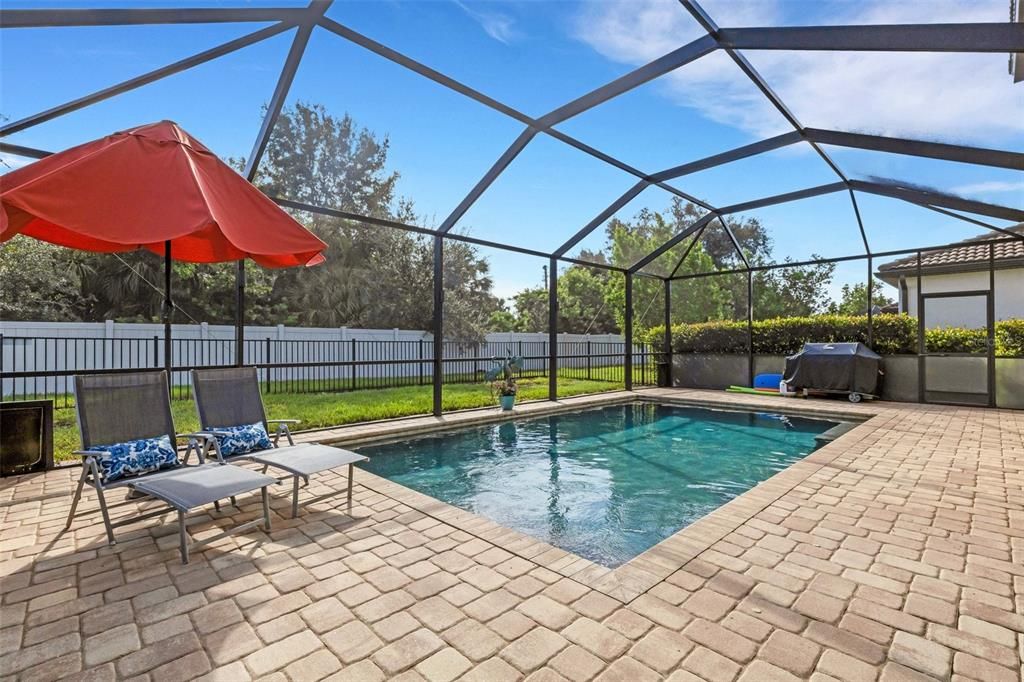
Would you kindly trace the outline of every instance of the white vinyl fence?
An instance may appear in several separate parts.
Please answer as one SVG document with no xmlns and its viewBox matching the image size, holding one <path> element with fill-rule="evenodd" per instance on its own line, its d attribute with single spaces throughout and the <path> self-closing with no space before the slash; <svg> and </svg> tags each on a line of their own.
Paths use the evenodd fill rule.
<svg viewBox="0 0 1024 682">
<path fill-rule="evenodd" d="M 314 328 L 277 326 L 246 326 L 244 364 L 261 365 L 260 377 L 268 389 L 292 392 L 335 390 L 432 383 L 433 337 L 429 332 L 393 329 Z M 84 323 L 0 321 L 2 396 L 20 398 L 35 395 L 61 395 L 71 391 L 71 374 L 92 370 L 160 368 L 164 365 L 163 325 L 142 323 Z M 548 337 L 546 333 L 489 333 L 481 344 L 446 341 L 443 349 L 445 382 L 474 381 L 492 366 L 491 359 L 509 353 L 523 357 L 523 375 L 539 375 L 547 370 Z M 235 364 L 234 326 L 205 324 L 172 326 L 173 384 L 188 389 L 188 368 Z M 581 378 L 616 380 L 606 369 L 623 365 L 624 341 L 620 335 L 559 335 L 559 367 L 579 370 Z M 646 349 L 638 343 L 633 351 L 639 363 L 646 357 Z"/>
</svg>

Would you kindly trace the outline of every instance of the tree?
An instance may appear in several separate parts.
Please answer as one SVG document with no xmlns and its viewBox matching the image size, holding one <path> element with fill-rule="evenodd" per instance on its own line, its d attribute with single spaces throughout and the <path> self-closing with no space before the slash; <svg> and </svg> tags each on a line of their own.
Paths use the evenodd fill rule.
<svg viewBox="0 0 1024 682">
<path fill-rule="evenodd" d="M 503 309 L 503 302 L 492 293 L 493 281 L 490 275 L 490 263 L 479 256 L 476 248 L 463 242 L 447 241 L 444 245 L 444 283 L 445 289 L 444 314 L 445 337 L 460 341 L 481 341 L 488 328 L 493 313 Z"/>
<path fill-rule="evenodd" d="M 511 312 L 503 307 L 503 308 L 492 312 L 487 321 L 486 330 L 489 332 L 511 332 L 515 331 L 516 325 L 516 316 Z"/>
<path fill-rule="evenodd" d="M 757 319 L 768 319 L 778 317 L 805 316 L 825 312 L 829 302 L 827 288 L 831 281 L 835 267 L 835 263 L 823 263 L 817 265 L 759 271 L 754 274 L 754 314 Z"/>
<path fill-rule="evenodd" d="M 23 236 L 17 236 L 0 247 L 0 319 L 13 320 L 63 321 L 77 318 L 81 307 L 90 302 L 82 300 L 79 292 L 82 268 L 68 267 L 65 249 Z"/>
<path fill-rule="evenodd" d="M 299 213 L 295 216 L 329 244 L 326 263 L 308 270 L 281 271 L 275 282 L 272 299 L 288 304 L 296 324 L 430 330 L 432 324 L 433 240 L 397 229 L 363 224 L 334 217 Z M 388 140 L 357 126 L 348 114 L 336 119 L 321 106 L 299 102 L 283 110 L 256 181 L 267 194 L 340 210 L 409 223 L 418 222 L 413 203 L 394 195 L 399 173 L 387 169 Z M 480 340 L 492 313 L 502 305 L 493 294 L 488 262 L 471 245 L 450 241 L 444 244 L 445 338 L 470 341 Z"/>
<path fill-rule="evenodd" d="M 623 267 L 630 267 L 693 223 L 699 210 L 695 206 L 674 201 L 669 211 L 664 214 L 644 208 L 631 220 L 612 219 L 606 229 L 611 263 Z M 730 310 L 729 293 L 714 276 L 689 280 L 686 286 L 672 286 L 672 307 L 674 320 L 691 322 L 726 319 Z M 663 298 L 663 282 L 659 279 L 634 275 L 633 280 L 634 315 L 655 309 L 662 310 L 661 306 L 655 303 Z M 609 278 L 606 299 L 620 326 L 624 322 L 625 299 L 625 277 L 617 274 Z M 679 267 L 677 274 L 688 274 L 711 271 L 715 266 L 701 244 L 696 244 Z M 689 240 L 684 240 L 660 256 L 650 267 L 650 271 L 662 276 L 670 275 L 689 247 Z M 634 321 L 637 327 L 662 323 L 660 316 L 642 316 Z"/>
<path fill-rule="evenodd" d="M 867 285 L 864 281 L 853 285 L 845 284 L 841 286 L 841 297 L 838 303 L 833 301 L 829 306 L 829 312 L 844 315 L 863 315 L 867 313 L 868 306 Z M 882 307 L 896 303 L 895 301 L 881 292 L 877 285 L 873 288 L 872 302 L 873 306 Z"/>
<path fill-rule="evenodd" d="M 607 291 L 610 271 L 591 268 L 576 264 L 567 269 L 558 277 L 558 293 L 559 331 L 576 334 L 595 333 L 593 334 L 616 333 L 620 330 L 613 311 L 608 304 Z"/>
<path fill-rule="evenodd" d="M 549 328 L 549 321 L 548 290 L 544 287 L 533 287 L 522 290 L 514 296 L 513 301 L 516 320 L 515 331 L 530 332 L 546 332 Z"/>
</svg>

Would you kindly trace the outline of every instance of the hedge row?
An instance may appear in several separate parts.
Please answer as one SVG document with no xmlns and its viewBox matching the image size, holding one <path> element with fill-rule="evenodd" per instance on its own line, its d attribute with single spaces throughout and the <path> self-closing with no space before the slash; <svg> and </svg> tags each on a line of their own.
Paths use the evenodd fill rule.
<svg viewBox="0 0 1024 682">
<path fill-rule="evenodd" d="M 868 343 L 867 316 L 820 315 L 807 317 L 778 318 L 753 322 L 753 350 L 754 354 L 787 355 L 799 351 L 805 342 L 842 342 L 857 341 Z M 672 329 L 673 350 L 678 353 L 700 353 L 743 354 L 747 352 L 747 325 L 745 321 L 720 321 L 703 323 L 674 325 Z M 873 349 L 882 355 L 913 354 L 917 351 L 918 320 L 910 316 L 893 314 L 880 314 L 873 317 Z M 986 334 L 984 330 L 957 328 L 926 329 L 926 348 L 931 352 L 984 352 L 986 348 Z M 1024 357 L 1024 318 L 996 322 L 996 355 L 1006 357 Z M 646 339 L 658 349 L 663 348 L 664 326 L 647 330 Z"/>
</svg>

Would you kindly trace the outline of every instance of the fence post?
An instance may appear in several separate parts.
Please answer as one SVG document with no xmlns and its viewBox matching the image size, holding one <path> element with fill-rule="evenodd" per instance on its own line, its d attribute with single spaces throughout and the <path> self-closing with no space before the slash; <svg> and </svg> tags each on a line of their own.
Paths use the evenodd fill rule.
<svg viewBox="0 0 1024 682">
<path fill-rule="evenodd" d="M 357 356 L 357 340 L 353 337 L 350 342 L 351 344 L 351 359 L 352 363 L 350 369 L 351 390 L 355 390 L 357 381 L 356 354 Z"/>
<path fill-rule="evenodd" d="M 586 361 L 587 377 L 588 381 L 592 379 L 592 343 L 588 333 L 586 341 L 587 355 Z"/>
<path fill-rule="evenodd" d="M 104 337 L 101 343 L 103 344 L 103 368 L 113 368 L 113 350 L 115 333 L 113 320 L 104 320 Z"/>
<path fill-rule="evenodd" d="M 265 373 L 265 391 L 269 394 L 271 390 L 271 353 L 272 349 L 270 336 L 265 338 L 265 362 L 266 366 Z"/>
<path fill-rule="evenodd" d="M 160 340 L 159 336 L 155 335 L 151 338 L 153 338 L 152 354 L 152 366 L 155 368 L 159 367 L 159 352 Z"/>
<path fill-rule="evenodd" d="M 418 363 L 419 385 L 424 385 L 425 379 L 425 370 L 424 365 L 425 355 L 424 351 L 425 347 L 424 340 L 421 336 L 418 342 L 418 357 L 420 362 Z"/>
</svg>

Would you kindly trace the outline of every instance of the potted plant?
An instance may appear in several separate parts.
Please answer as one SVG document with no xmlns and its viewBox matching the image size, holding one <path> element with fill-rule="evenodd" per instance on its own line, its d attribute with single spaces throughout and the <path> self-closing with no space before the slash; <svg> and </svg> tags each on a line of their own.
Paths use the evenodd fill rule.
<svg viewBox="0 0 1024 682">
<path fill-rule="evenodd" d="M 503 358 L 493 358 L 494 366 L 485 375 L 485 380 L 490 382 L 492 396 L 497 394 L 502 410 L 509 411 L 514 407 L 517 390 L 517 385 L 514 372 L 520 368 L 522 359 L 509 353 Z"/>
</svg>

